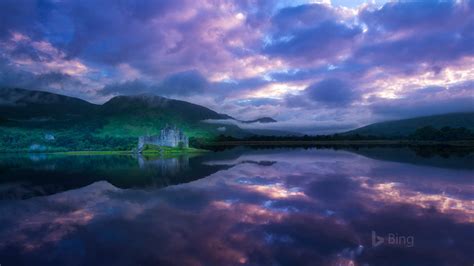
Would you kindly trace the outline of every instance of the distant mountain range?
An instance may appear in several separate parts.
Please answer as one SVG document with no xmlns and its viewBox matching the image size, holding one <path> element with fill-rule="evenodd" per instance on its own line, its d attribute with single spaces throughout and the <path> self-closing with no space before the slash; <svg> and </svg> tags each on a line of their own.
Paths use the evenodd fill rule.
<svg viewBox="0 0 474 266">
<path fill-rule="evenodd" d="M 47 120 L 51 121 L 66 120 L 73 120 L 81 118 L 91 118 L 91 116 L 138 115 L 146 115 L 152 113 L 161 117 L 168 116 L 175 118 L 181 121 L 192 122 L 197 122 L 209 119 L 230 119 L 245 123 L 264 123 L 277 122 L 272 118 L 268 117 L 264 117 L 253 120 L 239 120 L 225 114 L 221 114 L 202 106 L 184 101 L 170 99 L 150 94 L 146 94 L 126 96 L 118 96 L 114 97 L 102 105 L 93 104 L 89 102 L 76 98 L 43 91 L 34 91 L 16 88 L 14 89 L 0 89 L 0 113 L 3 119 L 14 120 Z"/>
<path fill-rule="evenodd" d="M 379 136 L 388 137 L 407 136 L 413 133 L 418 129 L 426 126 L 430 126 L 439 129 L 443 127 L 447 127 L 456 128 L 463 127 L 472 131 L 474 131 L 474 112 L 468 112 L 464 113 L 453 113 L 420 117 L 376 123 L 372 124 L 343 133 L 344 134 L 357 134 L 365 136 Z"/>
<path fill-rule="evenodd" d="M 154 95 L 148 95 L 118 96 L 111 99 L 102 105 L 93 104 L 77 98 L 41 91 L 33 91 L 21 89 L 0 89 L 0 113 L 7 118 L 20 119 L 45 118 L 53 119 L 66 118 L 73 119 L 78 116 L 95 114 L 100 115 L 142 114 L 152 111 L 156 113 L 167 114 L 172 114 L 175 116 L 179 116 L 184 120 L 225 119 L 234 119 L 226 114 L 220 114 L 202 106 L 183 101 L 170 99 Z"/>
</svg>

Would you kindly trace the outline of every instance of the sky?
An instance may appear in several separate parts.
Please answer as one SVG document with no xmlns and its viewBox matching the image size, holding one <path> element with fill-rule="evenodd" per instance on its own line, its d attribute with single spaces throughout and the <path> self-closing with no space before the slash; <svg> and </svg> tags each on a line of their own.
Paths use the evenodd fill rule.
<svg viewBox="0 0 474 266">
<path fill-rule="evenodd" d="M 15 87 L 53 92 L 81 98 L 96 103 L 102 103 L 115 96 L 148 93 L 193 102 L 240 119 L 253 119 L 267 115 L 279 121 L 268 128 L 318 134 L 342 131 L 375 122 L 451 112 L 474 111 L 474 0 L 442 1 L 395 1 L 327 0 L 323 1 L 299 0 L 238 0 L 234 1 L 208 0 L 100 0 L 1 0 L 0 5 L 0 87 Z"/>
</svg>

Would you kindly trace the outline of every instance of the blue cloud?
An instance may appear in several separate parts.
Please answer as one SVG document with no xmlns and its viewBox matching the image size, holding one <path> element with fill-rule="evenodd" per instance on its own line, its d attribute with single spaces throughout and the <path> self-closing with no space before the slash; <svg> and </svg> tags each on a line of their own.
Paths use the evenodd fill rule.
<svg viewBox="0 0 474 266">
<path fill-rule="evenodd" d="M 329 79 L 326 79 L 311 85 L 305 89 L 304 93 L 312 100 L 325 105 L 332 106 L 345 106 L 349 104 L 354 101 L 358 97 L 353 88 L 351 88 L 345 81 L 338 79 L 333 78 Z"/>
<path fill-rule="evenodd" d="M 102 95 L 122 95 L 120 94 L 130 95 L 148 93 L 167 96 L 185 96 L 202 93 L 209 88 L 209 83 L 198 71 L 194 70 L 175 73 L 164 78 L 161 82 L 157 83 L 140 80 L 135 80 L 118 83 L 109 84 L 103 87 L 99 92 Z"/>
<path fill-rule="evenodd" d="M 440 70 L 450 63 L 466 56 L 474 56 L 474 19 L 472 15 L 474 9 L 464 1 L 457 3 L 453 1 L 409 1 L 388 3 L 380 9 L 372 10 L 366 10 L 360 14 L 360 19 L 368 25 L 368 32 L 365 41 L 361 47 L 353 52 L 352 60 L 366 63 L 368 67 L 381 66 L 407 73 L 416 73 L 421 67 L 421 63 L 427 63 L 436 70 Z M 397 38 L 385 38 L 393 36 Z"/>
<path fill-rule="evenodd" d="M 206 94 L 205 104 L 215 101 L 211 107 L 223 108 L 217 111 L 226 112 L 229 102 L 240 103 L 239 107 L 250 109 L 249 113 L 264 112 L 278 108 L 299 108 L 304 116 L 324 109 L 332 110 L 361 108 L 365 111 L 392 117 L 408 115 L 396 107 L 403 106 L 415 114 L 417 105 L 424 113 L 462 109 L 469 104 L 468 96 L 472 94 L 472 87 L 448 95 L 444 89 L 428 89 L 426 94 L 420 89 L 417 93 L 401 95 L 397 101 L 378 99 L 363 106 L 351 104 L 360 99 L 363 93 L 369 94 L 382 88 L 375 88 L 370 85 L 374 82 L 393 79 L 414 78 L 419 74 L 431 71 L 436 75 L 444 75 L 443 70 L 449 67 L 464 70 L 474 57 L 474 1 L 391 1 L 380 7 L 368 4 L 356 14 L 331 5 L 309 4 L 288 7 L 292 1 L 229 1 L 225 8 L 206 8 L 198 1 L 185 0 L 165 1 L 144 0 L 140 1 L 93 0 L 73 1 L 39 0 L 1 0 L 0 6 L 0 85 L 39 89 L 67 88 L 66 92 L 81 94 L 83 98 L 96 98 L 100 100 L 119 94 L 153 93 L 163 95 L 193 96 Z M 312 84 L 300 95 L 291 95 L 277 103 L 270 97 L 245 101 L 251 92 L 276 83 L 280 84 Z M 62 71 L 62 66 L 84 65 L 83 71 Z M 229 80 L 216 82 L 207 80 L 214 76 L 229 75 Z M 248 76 L 253 68 L 258 75 Z M 122 71 L 122 66 L 129 67 L 130 72 Z M 427 103 L 425 97 L 430 97 L 432 102 Z M 239 13 L 241 19 L 234 20 Z"/>
<path fill-rule="evenodd" d="M 375 98 L 371 100 L 370 108 L 374 114 L 392 119 L 413 117 L 418 116 L 456 112 L 474 112 L 474 97 L 472 97 L 472 91 L 474 87 L 474 80 L 468 80 L 459 83 L 448 88 L 440 86 L 432 86 L 418 89 L 407 92 L 398 99 L 385 99 Z"/>
<path fill-rule="evenodd" d="M 332 21 L 326 21 L 308 28 L 290 30 L 286 32 L 286 35 L 279 34 L 272 36 L 271 42 L 264 46 L 263 52 L 272 56 L 276 56 L 292 60 L 311 61 L 319 59 L 330 59 L 339 54 L 347 48 L 351 46 L 353 40 L 362 32 L 361 28 L 354 26 L 350 26 Z"/>
<path fill-rule="evenodd" d="M 454 1 L 447 1 L 429 0 L 427 1 L 414 1 L 392 2 L 386 3 L 382 8 L 373 10 L 367 9 L 361 13 L 360 18 L 364 23 L 368 24 L 370 30 L 396 31 L 416 27 L 441 27 L 450 23 L 452 19 L 461 19 L 454 16 L 459 12 L 458 7 Z"/>
<path fill-rule="evenodd" d="M 275 31 L 279 34 L 286 31 L 290 31 L 296 28 L 302 28 L 306 27 L 310 28 L 325 21 L 330 20 L 334 20 L 337 16 L 335 12 L 329 7 L 325 5 L 317 4 L 309 4 L 305 5 L 301 5 L 293 7 L 289 7 L 281 9 L 276 15 L 272 17 L 271 21 Z"/>
<path fill-rule="evenodd" d="M 192 94 L 199 94 L 203 92 L 207 89 L 209 85 L 207 81 L 199 72 L 195 70 L 180 72 L 169 76 L 164 79 L 159 86 L 158 91 L 166 95 L 180 95 L 184 96 Z"/>
</svg>

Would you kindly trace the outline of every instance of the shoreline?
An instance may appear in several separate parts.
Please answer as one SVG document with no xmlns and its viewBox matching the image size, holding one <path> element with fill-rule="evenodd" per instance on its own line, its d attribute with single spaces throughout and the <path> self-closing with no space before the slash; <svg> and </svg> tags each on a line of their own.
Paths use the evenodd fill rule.
<svg viewBox="0 0 474 266">
<path fill-rule="evenodd" d="M 139 153 L 135 151 L 76 151 L 54 152 L 50 152 L 46 154 L 69 155 L 145 155 L 143 156 L 152 155 L 162 155 L 167 156 L 172 155 L 176 155 L 195 154 L 209 152 L 203 149 L 189 148 L 190 149 L 181 150 L 175 149 L 177 150 L 171 149 L 162 151 L 156 150 L 144 151 Z"/>
<path fill-rule="evenodd" d="M 25 151 L 21 150 L 17 151 L 11 150 L 13 151 L 0 151 L 0 154 L 9 154 L 13 153 L 24 154 L 36 154 L 59 155 L 68 155 L 75 156 L 75 155 L 79 156 L 84 155 L 84 156 L 91 155 L 142 155 L 146 156 L 153 155 L 165 155 L 163 156 L 175 155 L 196 154 L 208 152 L 208 150 L 202 149 L 192 148 L 184 150 L 166 150 L 162 152 L 156 150 L 146 151 L 139 153 L 135 151 L 108 150 L 93 150 L 71 151 Z"/>
<path fill-rule="evenodd" d="M 423 141 L 401 140 L 338 140 L 316 141 L 310 141 L 297 140 L 293 141 L 225 141 L 208 143 L 202 146 L 204 148 L 189 148 L 184 150 L 174 149 L 165 149 L 164 151 L 154 150 L 150 150 L 139 153 L 132 150 L 125 151 L 121 150 L 91 150 L 69 151 L 38 151 L 14 150 L 0 151 L 0 154 L 18 153 L 25 154 L 39 154 L 62 155 L 135 155 L 139 154 L 144 155 L 173 155 L 196 154 L 203 153 L 211 151 L 217 147 L 255 146 L 282 147 L 307 147 L 309 146 L 342 147 L 346 146 L 359 147 L 367 146 L 372 147 L 431 147 L 439 147 L 462 148 L 474 149 L 474 140 L 446 141 Z"/>
<path fill-rule="evenodd" d="M 474 140 L 446 141 L 424 141 L 402 140 L 334 140 L 312 141 L 297 140 L 295 141 L 287 140 L 289 141 L 247 141 L 227 141 L 217 142 L 206 144 L 209 146 L 320 146 L 318 145 L 325 146 L 325 145 L 332 146 L 343 146 L 347 145 L 362 146 L 442 146 L 465 147 L 474 147 Z"/>
</svg>

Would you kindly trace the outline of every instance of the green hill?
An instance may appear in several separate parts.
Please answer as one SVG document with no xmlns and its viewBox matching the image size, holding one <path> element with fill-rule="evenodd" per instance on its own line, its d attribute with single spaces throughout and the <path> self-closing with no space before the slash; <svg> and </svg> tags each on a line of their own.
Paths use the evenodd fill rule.
<svg viewBox="0 0 474 266">
<path fill-rule="evenodd" d="M 469 112 L 467 113 L 454 113 L 428 116 L 399 120 L 376 123 L 343 133 L 344 134 L 358 134 L 364 136 L 401 137 L 407 136 L 414 133 L 418 129 L 429 126 L 438 129 L 445 127 L 458 128 L 463 127 L 472 131 L 474 131 L 474 112 Z"/>
<path fill-rule="evenodd" d="M 221 133 L 221 125 L 202 122 L 207 119 L 234 119 L 228 115 L 220 114 L 202 106 L 182 101 L 165 98 L 153 95 L 121 96 L 114 97 L 102 105 L 98 105 L 79 99 L 47 92 L 18 89 L 0 89 L 0 151 L 11 151 L 15 150 L 30 151 L 104 150 L 129 150 L 136 146 L 137 136 L 157 134 L 167 124 L 173 124 L 182 129 L 191 139 L 192 143 L 209 141 Z M 236 126 L 226 125 L 226 134 L 237 136 L 245 136 L 251 134 Z"/>
<path fill-rule="evenodd" d="M 219 134 L 219 130 L 217 129 L 220 125 L 205 123 L 201 121 L 208 119 L 232 119 L 232 117 L 224 114 L 220 114 L 205 107 L 187 102 L 183 101 L 175 100 L 153 95 L 138 95 L 134 96 L 118 96 L 113 98 L 101 106 L 97 116 L 105 122 L 97 134 L 104 136 L 129 137 L 137 137 L 141 135 L 151 135 L 159 133 L 159 130 L 167 124 L 173 124 L 179 127 L 190 137 L 203 140 L 212 138 Z M 246 133 L 234 125 L 228 129 L 234 134 L 244 134 Z"/>
</svg>

